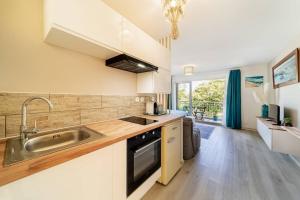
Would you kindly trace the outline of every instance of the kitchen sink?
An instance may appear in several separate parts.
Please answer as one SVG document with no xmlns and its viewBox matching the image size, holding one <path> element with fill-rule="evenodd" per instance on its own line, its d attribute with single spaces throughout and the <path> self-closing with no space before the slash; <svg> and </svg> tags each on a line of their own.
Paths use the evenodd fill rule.
<svg viewBox="0 0 300 200">
<path fill-rule="evenodd" d="M 87 139 L 90 138 L 90 133 L 81 129 L 72 129 L 74 130 L 70 130 L 59 132 L 54 132 L 54 133 L 32 138 L 25 142 L 24 147 L 26 151 L 31 152 L 40 152 L 47 151 L 53 149 L 78 143 Z"/>
<path fill-rule="evenodd" d="M 51 153 L 64 149 L 76 146 L 105 136 L 101 134 L 82 126 L 79 127 L 50 131 L 34 135 L 24 142 L 19 138 L 15 138 L 7 140 L 5 153 L 4 164 L 6 166 L 13 164 L 17 162 L 34 158 Z"/>
</svg>

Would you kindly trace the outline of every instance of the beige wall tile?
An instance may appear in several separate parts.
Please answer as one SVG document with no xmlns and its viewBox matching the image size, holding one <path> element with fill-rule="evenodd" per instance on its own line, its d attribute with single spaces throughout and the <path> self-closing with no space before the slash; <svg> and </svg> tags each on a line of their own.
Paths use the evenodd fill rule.
<svg viewBox="0 0 300 200">
<path fill-rule="evenodd" d="M 79 100 L 80 104 L 80 108 L 83 109 L 90 109 L 101 108 L 101 106 L 102 96 L 98 95 L 83 95 L 81 96 L 80 96 Z"/>
<path fill-rule="evenodd" d="M 128 106 L 126 107 L 119 107 L 119 116 L 122 117 L 129 115 L 137 115 L 135 116 L 141 115 L 145 113 L 145 107 L 143 106 Z"/>
<path fill-rule="evenodd" d="M 144 99 L 145 104 L 146 102 L 151 100 L 152 96 L 145 96 Z"/>
<path fill-rule="evenodd" d="M 54 106 L 53 110 L 49 113 L 48 105 L 44 102 L 36 100 L 29 106 L 29 110 L 27 123 L 30 128 L 33 128 L 35 119 L 37 123 L 39 130 L 47 130 L 85 124 L 117 118 L 127 115 L 142 115 L 145 111 L 145 102 L 135 102 L 135 96 L 112 96 L 90 95 L 76 95 L 52 94 L 48 95 L 36 94 L 22 94 L 0 93 L 0 138 L 5 136 L 8 137 L 19 135 L 21 119 L 20 111 L 22 102 L 31 96 L 42 96 L 50 99 Z"/>
<path fill-rule="evenodd" d="M 0 116 L 0 139 L 5 137 L 5 116 Z"/>
<path fill-rule="evenodd" d="M 131 101 L 130 97 L 122 96 L 102 96 L 102 108 L 115 107 L 125 106 L 129 106 Z"/>
<path fill-rule="evenodd" d="M 27 124 L 29 128 L 33 128 L 34 126 L 34 122 L 36 119 L 37 123 L 38 129 L 42 130 L 47 130 L 61 128 L 71 126 L 80 125 L 80 111 L 78 110 L 76 111 L 54 112 L 47 113 L 29 114 L 27 120 Z M 6 117 L 6 137 L 9 137 L 17 135 L 20 133 L 21 115 L 12 115 Z"/>
<path fill-rule="evenodd" d="M 50 127 L 53 128 L 59 128 L 73 126 L 80 125 L 81 119 L 80 114 L 80 110 L 76 110 L 76 111 L 55 112 L 51 113 L 50 116 Z"/>
<path fill-rule="evenodd" d="M 79 103 L 80 96 L 76 95 L 72 95 L 56 94 L 50 94 L 50 99 L 53 105 L 53 107 L 52 112 L 61 111 L 78 110 L 80 109 L 80 101 Z"/>
<path fill-rule="evenodd" d="M 21 108 L 24 101 L 28 98 L 34 96 L 41 96 L 49 99 L 49 95 L 45 94 L 40 94 L 12 93 L 0 93 L 0 115 L 8 115 L 21 114 Z M 28 107 L 28 113 L 37 113 L 46 112 L 50 111 L 48 106 L 44 101 L 40 100 L 33 100 Z"/>
<path fill-rule="evenodd" d="M 115 108 L 106 108 L 98 109 L 82 110 L 81 113 L 81 123 L 83 124 L 94 123 L 92 122 L 102 121 L 115 118 L 118 118 L 119 115 L 118 108 L 114 107 Z"/>
</svg>

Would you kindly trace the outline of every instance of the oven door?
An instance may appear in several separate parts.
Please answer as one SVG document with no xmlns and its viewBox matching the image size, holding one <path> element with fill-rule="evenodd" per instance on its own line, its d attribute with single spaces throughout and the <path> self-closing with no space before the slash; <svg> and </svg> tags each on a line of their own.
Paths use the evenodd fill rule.
<svg viewBox="0 0 300 200">
<path fill-rule="evenodd" d="M 132 149 L 127 149 L 129 150 L 128 154 L 127 183 L 127 197 L 148 178 L 158 169 L 160 168 L 161 164 L 161 138 L 159 138 L 146 144 L 142 145 L 139 147 Z"/>
</svg>

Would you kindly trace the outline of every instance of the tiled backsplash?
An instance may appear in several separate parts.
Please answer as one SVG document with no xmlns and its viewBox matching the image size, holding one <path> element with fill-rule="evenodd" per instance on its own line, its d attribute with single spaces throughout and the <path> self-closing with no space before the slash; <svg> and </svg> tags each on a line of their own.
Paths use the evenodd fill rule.
<svg viewBox="0 0 300 200">
<path fill-rule="evenodd" d="M 21 107 L 23 102 L 28 98 L 32 96 L 40 96 L 48 98 L 53 104 L 53 109 L 49 112 L 48 104 L 40 100 L 33 100 L 28 107 L 27 124 L 31 129 L 34 125 L 34 121 L 37 120 L 37 125 L 40 130 L 48 130 L 52 129 L 85 124 L 117 118 L 127 115 L 139 115 L 145 113 L 145 102 L 151 97 L 144 97 L 144 102 L 136 102 L 136 96 L 114 96 L 92 95 L 75 95 L 53 94 L 40 94 L 6 93 L 0 93 L 0 138 L 15 136 L 19 134 L 21 119 Z"/>
</svg>

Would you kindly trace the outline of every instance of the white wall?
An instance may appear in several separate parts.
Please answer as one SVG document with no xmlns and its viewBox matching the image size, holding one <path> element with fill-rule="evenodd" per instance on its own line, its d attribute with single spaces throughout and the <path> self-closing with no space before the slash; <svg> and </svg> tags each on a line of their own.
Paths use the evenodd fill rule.
<svg viewBox="0 0 300 200">
<path fill-rule="evenodd" d="M 172 78 L 172 82 L 180 82 L 193 81 L 210 80 L 217 79 L 221 79 L 225 78 L 228 72 L 228 70 L 220 70 L 216 71 L 212 71 L 197 73 L 191 76 L 179 75 L 173 75 Z"/>
<path fill-rule="evenodd" d="M 61 48 L 49 45 L 43 42 L 43 19 L 42 0 L 7 0 L 0 2 L 0 11 L 1 15 L 0 20 L 1 29 L 0 34 L 0 92 L 22 92 L 45 93 L 62 93 L 83 94 L 124 95 L 136 95 L 136 74 L 111 68 L 105 66 L 104 61 Z"/>
<path fill-rule="evenodd" d="M 271 101 L 279 105 L 284 108 L 285 116 L 291 116 L 293 121 L 293 125 L 299 128 L 300 128 L 300 83 L 291 85 L 281 87 L 275 90 L 272 90 L 270 95 L 271 97 Z M 280 55 L 279 55 L 270 62 L 269 67 L 269 73 L 271 77 L 272 75 L 272 67 L 287 55 L 291 52 L 297 48 L 300 48 L 300 36 L 299 39 L 290 43 L 290 44 L 281 51 Z"/>
<path fill-rule="evenodd" d="M 300 128 L 300 83 L 291 85 L 281 87 L 275 90 L 273 88 L 270 93 L 270 101 L 279 105 L 283 108 L 285 117 L 286 116 L 291 116 L 292 118 L 292 122 L 294 127 Z M 295 49 L 300 47 L 300 37 L 294 41 L 291 41 L 289 45 L 283 48 L 280 54 L 269 63 L 269 74 L 271 78 L 272 76 L 272 67 L 287 55 Z M 295 157 L 296 161 L 300 164 L 300 157 Z"/>
<path fill-rule="evenodd" d="M 266 64 L 260 64 L 262 65 L 258 65 L 243 67 L 241 69 L 241 78 L 242 84 L 241 84 L 242 106 L 242 128 L 245 129 L 256 129 L 256 117 L 261 115 L 261 109 L 262 103 L 256 101 L 254 97 L 253 92 L 257 93 L 259 96 L 263 96 L 264 92 L 264 88 L 263 87 L 251 88 L 246 88 L 245 85 L 245 77 L 250 76 L 257 76 L 261 75 L 264 76 L 264 84 L 268 84 L 269 82 L 268 65 Z"/>
<path fill-rule="evenodd" d="M 250 76 L 255 76 L 260 75 L 264 76 L 265 83 L 269 83 L 268 64 L 259 64 L 251 66 L 241 67 L 241 77 L 242 85 L 241 83 L 242 103 L 242 129 L 256 129 L 256 116 L 259 116 L 261 113 L 261 103 L 255 101 L 255 99 L 253 95 L 253 91 L 261 95 L 263 94 L 263 87 L 255 88 L 245 88 L 245 77 Z M 227 74 L 229 70 L 219 70 L 221 71 L 204 72 L 196 74 L 192 76 L 173 76 L 172 80 L 173 92 L 173 99 L 175 99 L 175 84 L 181 82 L 195 81 L 204 80 L 218 79 L 222 78 L 226 78 Z M 173 101 L 173 106 L 175 109 L 175 101 Z M 234 68 L 237 69 L 239 68 Z"/>
</svg>

